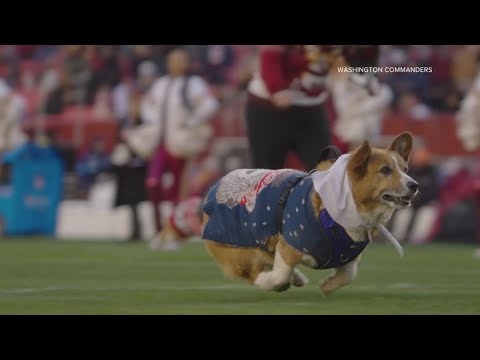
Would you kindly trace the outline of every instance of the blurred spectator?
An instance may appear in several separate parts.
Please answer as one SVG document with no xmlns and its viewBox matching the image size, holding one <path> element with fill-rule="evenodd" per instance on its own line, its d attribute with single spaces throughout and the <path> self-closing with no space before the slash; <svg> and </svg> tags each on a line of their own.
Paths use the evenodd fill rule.
<svg viewBox="0 0 480 360">
<path fill-rule="evenodd" d="M 310 49 L 303 45 L 270 45 L 260 47 L 259 65 L 249 85 L 246 112 L 247 133 L 250 144 L 253 164 L 253 168 L 267 168 L 276 169 L 284 167 L 288 150 L 296 153 L 303 164 L 308 169 L 314 168 L 322 149 L 330 143 L 330 131 L 324 103 L 328 95 L 325 85 L 326 77 L 330 67 L 327 54 L 322 54 L 320 46 L 314 46 Z"/>
<path fill-rule="evenodd" d="M 13 93 L 11 89 L 3 79 L 0 79 L 0 153 L 6 151 L 12 150 L 21 145 L 26 141 L 26 136 L 21 129 L 21 122 L 23 119 L 25 111 L 25 102 L 22 97 Z"/>
<path fill-rule="evenodd" d="M 39 45 L 16 45 L 16 52 L 21 60 L 30 59 L 32 58 L 37 46 Z"/>
<path fill-rule="evenodd" d="M 247 90 L 249 84 L 255 72 L 256 68 L 258 55 L 257 52 L 257 47 L 251 46 L 241 58 L 236 61 L 236 66 L 232 70 L 232 80 L 235 86 L 241 91 Z"/>
<path fill-rule="evenodd" d="M 80 189 L 83 195 L 86 195 L 98 175 L 105 172 L 109 171 L 110 167 L 110 158 L 105 149 L 105 144 L 102 138 L 93 139 L 89 148 L 80 158 L 76 166 L 76 173 L 80 181 Z"/>
<path fill-rule="evenodd" d="M 149 166 L 147 180 L 147 188 L 150 200 L 154 208 L 154 217 L 157 233 L 162 229 L 159 205 L 161 201 L 170 201 L 176 204 L 178 197 L 180 179 L 186 159 L 195 156 L 206 149 L 210 133 L 206 123 L 218 109 L 218 101 L 210 94 L 208 85 L 203 79 L 197 76 L 189 75 L 189 59 L 185 50 L 177 49 L 168 54 L 167 64 L 168 74 L 159 78 L 153 85 L 142 101 L 141 110 L 142 120 L 152 125 L 158 135 L 157 146 Z"/>
<path fill-rule="evenodd" d="M 44 61 L 50 59 L 58 54 L 61 45 L 37 45 L 34 51 L 33 55 L 33 59 L 37 61 Z"/>
<path fill-rule="evenodd" d="M 179 47 L 179 45 L 151 45 L 151 51 L 148 57 L 151 60 L 155 63 L 158 70 L 158 75 L 164 75 L 167 73 L 166 62 L 167 56 L 169 52 Z M 192 45 L 198 47 L 202 45 Z M 185 46 L 182 47 L 185 48 Z"/>
<path fill-rule="evenodd" d="M 134 79 L 131 75 L 127 74 L 122 77 L 121 82 L 113 88 L 112 93 L 112 108 L 113 114 L 120 124 L 124 124 L 129 116 L 132 93 L 135 91 L 135 84 Z"/>
<path fill-rule="evenodd" d="M 336 114 L 336 118 L 334 124 L 334 131 L 336 136 L 343 142 L 348 143 L 350 150 L 360 145 L 364 139 L 374 140 L 374 137 L 380 135 L 381 121 L 385 111 L 392 100 L 393 94 L 388 85 L 381 83 L 376 76 L 372 74 L 350 73 L 341 72 L 333 70 L 328 79 L 328 83 L 332 93 Z M 345 66 L 349 65 L 354 66 L 376 66 L 377 55 L 374 51 L 372 54 L 363 53 L 355 54 L 351 51 L 344 57 L 340 57 L 335 67 Z M 373 50 L 368 48 L 370 46 L 364 46 L 368 50 Z"/>
<path fill-rule="evenodd" d="M 474 151 L 480 148 L 480 73 L 478 73 L 466 97 L 462 100 L 461 105 L 456 117 L 457 123 L 457 135 L 466 151 Z"/>
<path fill-rule="evenodd" d="M 100 119 L 111 119 L 113 116 L 112 103 L 112 99 L 110 89 L 108 85 L 104 85 L 96 92 L 92 110 L 92 114 L 95 118 Z"/>
<path fill-rule="evenodd" d="M 399 211 L 394 215 L 393 222 L 393 235 L 400 241 L 408 241 L 418 244 L 427 241 L 429 235 L 437 214 L 437 204 L 439 192 L 439 175 L 437 167 L 432 163 L 432 155 L 428 149 L 424 146 L 419 146 L 413 153 L 410 160 L 408 174 L 418 182 L 420 192 L 412 201 L 412 206 Z"/>
<path fill-rule="evenodd" d="M 87 97 L 87 86 L 91 77 L 91 69 L 86 57 L 86 50 L 85 45 L 68 45 L 65 49 L 65 56 L 63 64 L 63 69 L 67 86 L 67 93 L 66 100 L 69 105 L 82 105 L 86 103 Z"/>
<path fill-rule="evenodd" d="M 210 84 L 219 85 L 224 85 L 227 81 L 227 71 L 233 62 L 233 51 L 230 45 L 207 45 L 203 57 L 203 74 L 206 79 Z"/>
<path fill-rule="evenodd" d="M 163 75 L 165 72 L 165 68 L 164 64 L 166 55 L 170 49 L 172 45 L 133 45 L 131 55 L 133 66 L 133 71 L 137 74 L 139 71 L 139 67 L 142 63 L 147 62 L 152 62 L 155 66 L 156 71 L 160 69 L 159 73 Z"/>
<path fill-rule="evenodd" d="M 114 207 L 125 205 L 129 206 L 131 213 L 131 233 L 129 237 L 129 241 L 136 241 L 142 239 L 142 232 L 138 212 L 138 203 L 148 200 L 145 185 L 147 163 L 145 159 L 134 152 L 122 138 L 113 151 L 111 160 L 114 174 L 115 172 L 117 185 Z M 129 105 L 129 112 L 123 124 L 123 128 L 135 128 L 141 125 L 141 121 L 139 109 L 139 95 L 130 98 Z"/>
<path fill-rule="evenodd" d="M 471 88 L 473 80 L 476 77 L 478 69 L 479 45 L 467 45 L 465 46 L 461 46 L 452 56 L 453 60 L 452 69 L 452 78 L 456 88 L 463 94 L 466 94 L 469 89 Z"/>
<path fill-rule="evenodd" d="M 45 77 L 43 83 L 44 98 L 43 105 L 43 113 L 49 115 L 60 114 L 64 109 L 68 101 L 67 99 L 68 91 L 68 85 L 65 73 L 63 73 L 58 76 L 58 74 L 55 70 L 51 70 Z"/>
<path fill-rule="evenodd" d="M 401 95 L 398 102 L 398 112 L 404 114 L 409 117 L 416 120 L 423 120 L 428 119 L 431 114 L 431 110 L 426 104 L 422 103 L 416 94 L 412 92 L 408 92 Z"/>
<path fill-rule="evenodd" d="M 156 64 L 152 61 L 147 60 L 141 63 L 140 63 L 137 69 L 137 84 L 140 90 L 144 92 L 148 91 L 157 78 L 157 68 Z"/>
<path fill-rule="evenodd" d="M 441 111 L 448 111 L 448 104 L 445 100 L 454 87 L 452 79 L 452 51 L 454 49 L 447 45 L 433 45 L 432 50 L 431 57 L 429 61 L 432 71 L 430 75 L 430 81 L 426 101 L 428 105 Z"/>
<path fill-rule="evenodd" d="M 87 93 L 87 103 L 90 104 L 95 101 L 95 98 L 99 89 L 112 88 L 118 84 L 120 80 L 120 69 L 117 54 L 118 48 L 113 45 L 98 45 L 91 50 L 92 54 L 90 60 L 92 71 L 91 77 L 88 84 Z"/>
</svg>

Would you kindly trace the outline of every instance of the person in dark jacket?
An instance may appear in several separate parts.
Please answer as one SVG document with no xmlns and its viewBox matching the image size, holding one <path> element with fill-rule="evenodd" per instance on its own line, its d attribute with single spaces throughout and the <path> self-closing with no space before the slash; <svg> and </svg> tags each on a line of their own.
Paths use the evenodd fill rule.
<svg viewBox="0 0 480 360">
<path fill-rule="evenodd" d="M 114 203 L 114 207 L 126 205 L 130 207 L 131 213 L 131 233 L 129 237 L 129 241 L 139 241 L 142 237 L 141 224 L 139 219 L 138 208 L 139 203 L 147 200 L 147 195 L 145 183 L 147 168 L 147 160 L 136 154 L 123 140 L 120 133 L 120 141 L 112 154 L 112 168 L 113 172 L 116 176 L 117 185 Z M 134 96 L 131 100 L 129 115 L 123 125 L 123 129 L 137 127 L 142 123 L 139 113 L 139 98 Z"/>
<path fill-rule="evenodd" d="M 261 168 L 278 169 L 284 167 L 288 151 L 293 151 L 307 169 L 312 169 L 316 164 L 318 155 L 324 147 L 331 143 L 331 135 L 325 105 L 328 94 L 326 86 L 326 79 L 332 63 L 333 53 L 329 45 L 269 45 L 259 47 L 259 64 L 248 86 L 248 95 L 246 107 L 246 119 L 247 131 L 251 152 L 253 168 Z"/>
</svg>

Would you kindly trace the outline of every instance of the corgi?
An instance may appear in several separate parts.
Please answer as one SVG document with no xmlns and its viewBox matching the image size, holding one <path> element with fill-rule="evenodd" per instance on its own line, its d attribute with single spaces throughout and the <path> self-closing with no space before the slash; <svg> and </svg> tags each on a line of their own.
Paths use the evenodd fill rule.
<svg viewBox="0 0 480 360">
<path fill-rule="evenodd" d="M 261 169 L 241 169 L 230 172 L 219 180 L 209 191 L 203 203 L 203 219 L 202 236 L 206 249 L 227 277 L 245 279 L 260 289 L 280 292 L 289 289 L 291 285 L 301 288 L 310 281 L 297 267 L 300 263 L 314 269 L 333 269 L 333 274 L 319 284 L 322 295 L 328 295 L 356 279 L 361 253 L 381 230 L 401 252 L 401 247 L 384 227 L 396 209 L 407 207 L 418 192 L 418 183 L 407 174 L 409 157 L 413 146 L 413 135 L 406 131 L 396 137 L 386 149 L 373 148 L 366 139 L 361 146 L 335 160 L 328 159 L 319 163 L 309 174 L 290 169 L 271 170 Z"/>
</svg>

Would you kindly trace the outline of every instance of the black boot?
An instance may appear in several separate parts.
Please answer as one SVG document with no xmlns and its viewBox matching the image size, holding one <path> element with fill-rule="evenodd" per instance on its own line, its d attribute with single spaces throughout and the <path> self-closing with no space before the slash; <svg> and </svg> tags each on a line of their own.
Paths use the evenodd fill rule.
<svg viewBox="0 0 480 360">
<path fill-rule="evenodd" d="M 141 239 L 141 235 L 140 224 L 137 206 L 136 204 L 131 204 L 130 207 L 131 211 L 132 231 L 130 238 L 129 236 L 129 241 L 140 241 Z"/>
</svg>

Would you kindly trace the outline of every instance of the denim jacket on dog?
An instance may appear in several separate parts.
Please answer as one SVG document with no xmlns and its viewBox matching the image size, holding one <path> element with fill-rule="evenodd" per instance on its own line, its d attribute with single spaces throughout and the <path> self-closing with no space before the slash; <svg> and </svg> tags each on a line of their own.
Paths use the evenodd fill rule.
<svg viewBox="0 0 480 360">
<path fill-rule="evenodd" d="M 368 244 L 368 240 L 355 242 L 348 235 L 344 229 L 333 220 L 324 208 L 316 218 L 310 196 L 314 190 L 311 176 L 299 171 L 286 169 L 282 170 L 246 170 L 242 169 L 229 173 L 212 187 L 207 196 L 207 200 L 203 208 L 209 219 L 203 232 L 203 238 L 223 243 L 234 247 L 249 248 L 255 247 L 266 250 L 266 242 L 268 238 L 281 232 L 277 223 L 277 210 L 278 202 L 286 186 L 291 180 L 300 176 L 304 178 L 292 188 L 284 206 L 282 224 L 284 237 L 288 244 L 300 252 L 310 255 L 314 258 L 317 264 L 317 269 L 325 269 L 339 267 L 352 261 L 361 253 Z"/>
</svg>

